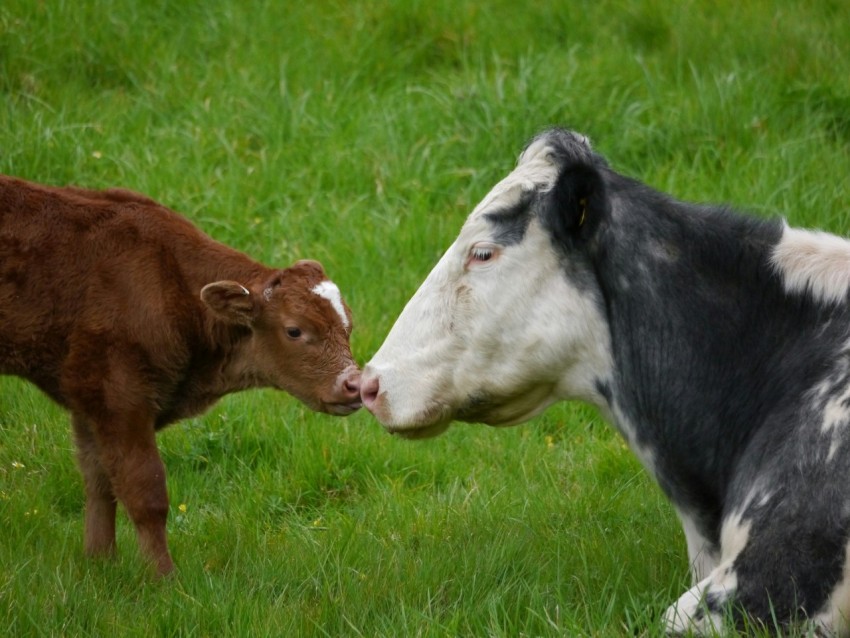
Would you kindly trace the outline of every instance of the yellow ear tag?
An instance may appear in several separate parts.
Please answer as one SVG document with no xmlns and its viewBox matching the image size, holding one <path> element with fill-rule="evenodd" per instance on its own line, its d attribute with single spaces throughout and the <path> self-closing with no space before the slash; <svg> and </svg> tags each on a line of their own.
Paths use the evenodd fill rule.
<svg viewBox="0 0 850 638">
<path fill-rule="evenodd" d="M 579 227 L 583 226 L 585 222 L 586 218 L 586 213 L 587 199 L 583 197 L 579 202 L 581 206 L 581 215 L 579 221 Z"/>
</svg>

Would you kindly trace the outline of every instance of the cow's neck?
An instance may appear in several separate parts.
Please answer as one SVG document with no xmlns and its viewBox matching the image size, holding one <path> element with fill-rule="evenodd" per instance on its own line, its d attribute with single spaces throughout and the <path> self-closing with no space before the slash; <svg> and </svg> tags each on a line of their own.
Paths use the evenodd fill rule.
<svg viewBox="0 0 850 638">
<path fill-rule="evenodd" d="M 670 204 L 658 220 L 649 211 L 631 225 L 620 220 L 617 230 L 611 232 L 600 274 L 611 333 L 614 373 L 608 393 L 609 413 L 634 450 L 678 508 L 707 512 L 706 536 L 714 536 L 712 512 L 719 512 L 724 501 L 731 471 L 753 433 L 786 405 L 797 404 L 817 376 L 820 363 L 804 355 L 821 326 L 819 312 L 804 300 L 787 298 L 768 263 L 767 255 L 778 236 L 779 223 L 752 222 L 717 211 L 689 209 Z M 781 387 L 775 375 L 783 375 Z"/>
</svg>

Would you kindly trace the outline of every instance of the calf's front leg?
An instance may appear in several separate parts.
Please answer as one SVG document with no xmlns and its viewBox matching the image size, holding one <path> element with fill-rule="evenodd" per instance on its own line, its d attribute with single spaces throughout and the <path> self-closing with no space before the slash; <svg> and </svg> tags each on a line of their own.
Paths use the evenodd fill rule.
<svg viewBox="0 0 850 638">
<path fill-rule="evenodd" d="M 173 571 L 174 565 L 167 548 L 166 525 L 169 504 L 167 495 L 165 469 L 156 446 L 153 419 L 136 415 L 130 416 L 96 427 L 101 462 L 109 477 L 115 494 L 125 508 L 136 529 L 140 548 L 144 556 L 151 561 L 159 575 L 166 575 Z"/>
</svg>

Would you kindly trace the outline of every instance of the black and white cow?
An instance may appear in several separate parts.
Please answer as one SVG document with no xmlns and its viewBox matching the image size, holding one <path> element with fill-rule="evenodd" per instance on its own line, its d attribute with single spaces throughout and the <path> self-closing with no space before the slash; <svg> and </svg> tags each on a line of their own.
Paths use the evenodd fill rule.
<svg viewBox="0 0 850 638">
<path fill-rule="evenodd" d="M 615 425 L 674 505 L 684 527 L 694 584 L 665 612 L 664 625 L 669 632 L 712 633 L 731 617 L 786 623 L 804 621 L 828 633 L 850 635 L 850 258 L 850 242 L 832 235 L 790 228 L 782 221 L 741 216 L 724 208 L 683 203 L 613 171 L 582 135 L 556 128 L 536 137 L 520 156 L 516 169 L 495 187 L 473 211 L 454 242 L 407 305 L 379 351 L 364 370 L 361 389 L 365 405 L 389 431 L 413 438 L 438 435 L 454 420 L 509 425 L 529 419 L 555 401 L 579 399 L 596 405 Z"/>
</svg>

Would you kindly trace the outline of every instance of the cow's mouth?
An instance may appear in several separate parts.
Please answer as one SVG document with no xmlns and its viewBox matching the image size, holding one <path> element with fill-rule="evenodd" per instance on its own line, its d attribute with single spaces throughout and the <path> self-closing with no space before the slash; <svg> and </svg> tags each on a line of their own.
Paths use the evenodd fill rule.
<svg viewBox="0 0 850 638">
<path fill-rule="evenodd" d="M 446 422 L 440 423 L 414 428 L 416 429 L 404 428 L 399 428 L 392 426 L 386 426 L 388 433 L 396 435 L 409 440 L 414 440 L 432 438 L 441 434 L 447 430 L 451 422 Z"/>
<path fill-rule="evenodd" d="M 406 419 L 399 421 L 392 419 L 383 420 L 377 413 L 376 416 L 390 434 L 398 435 L 407 439 L 422 439 L 434 437 L 444 432 L 449 426 L 452 420 L 452 412 L 449 406 L 439 403 L 434 403 L 429 407 L 419 412 L 414 418 Z"/>
</svg>

